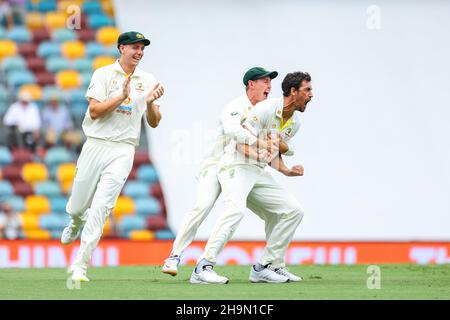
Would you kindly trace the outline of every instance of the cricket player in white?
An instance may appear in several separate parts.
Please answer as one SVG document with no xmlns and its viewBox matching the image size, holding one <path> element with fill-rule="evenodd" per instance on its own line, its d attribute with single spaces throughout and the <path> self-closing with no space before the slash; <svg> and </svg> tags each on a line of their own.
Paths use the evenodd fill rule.
<svg viewBox="0 0 450 320">
<path fill-rule="evenodd" d="M 146 120 L 152 128 L 158 126 L 161 116 L 159 108 L 155 101 L 163 95 L 164 89 L 155 79 L 153 75 L 143 71 L 137 67 L 144 54 L 144 48 L 151 43 L 140 33 L 131 31 L 121 34 L 118 39 L 118 48 L 121 54 L 120 59 L 114 63 L 100 68 L 95 71 L 86 94 L 89 104 L 82 125 L 87 140 L 83 147 L 77 163 L 77 169 L 70 197 L 66 209 L 71 218 L 70 224 L 64 229 L 61 239 L 62 244 L 69 244 L 78 238 L 83 223 L 85 223 L 81 236 L 81 245 L 75 260 L 69 269 L 72 274 L 72 281 L 89 281 L 86 275 L 87 268 L 90 262 L 91 256 L 101 237 L 106 219 L 115 204 L 120 193 L 132 168 L 135 152 L 135 148 L 139 143 L 142 116 L 146 113 Z"/>
<path fill-rule="evenodd" d="M 200 225 L 210 212 L 221 192 L 221 188 L 217 176 L 217 169 L 216 165 L 224 153 L 224 147 L 233 139 L 243 143 L 249 140 L 255 142 L 257 138 L 253 136 L 250 132 L 242 127 L 242 123 L 255 104 L 268 98 L 271 88 L 271 81 L 279 74 L 275 71 L 268 71 L 260 67 L 253 67 L 244 74 L 243 82 L 246 87 L 246 93 L 230 102 L 221 114 L 217 137 L 213 144 L 209 149 L 201 165 L 198 178 L 199 182 L 197 193 L 197 199 L 195 207 L 185 217 L 184 222 L 175 239 L 170 257 L 166 259 L 162 268 L 162 272 L 175 276 L 178 270 L 178 266 L 182 253 L 192 242 Z"/>
<path fill-rule="evenodd" d="M 231 141 L 219 163 L 219 171 L 218 176 L 222 189 L 225 207 L 224 211 L 220 216 L 208 241 L 205 250 L 191 276 L 190 283 L 228 283 L 228 278 L 218 275 L 213 269 L 217 256 L 232 236 L 243 216 L 247 206 L 254 212 L 263 212 L 268 216 L 277 216 L 276 224 L 266 238 L 266 245 L 265 250 L 258 263 L 251 268 L 250 277 L 250 282 L 268 282 L 277 283 L 293 281 L 300 281 L 301 277 L 294 275 L 287 270 L 284 263 L 284 257 L 288 246 L 304 214 L 303 210 L 298 202 L 290 193 L 277 183 L 265 168 L 267 164 L 262 161 L 249 158 L 241 152 L 251 147 L 259 147 L 251 141 L 245 145 L 237 141 Z M 249 130 L 255 137 L 262 136 L 280 136 L 282 140 L 289 143 L 290 139 L 297 133 L 300 125 L 299 113 L 294 111 L 305 112 L 306 104 L 313 98 L 310 74 L 299 72 L 287 74 L 282 84 L 283 98 L 279 99 L 269 99 L 261 102 L 254 107 L 244 122 L 243 127 Z M 280 159 L 277 149 L 269 151 L 273 154 L 271 165 L 277 167 Z M 303 173 L 303 168 L 297 165 L 297 169 Z"/>
</svg>

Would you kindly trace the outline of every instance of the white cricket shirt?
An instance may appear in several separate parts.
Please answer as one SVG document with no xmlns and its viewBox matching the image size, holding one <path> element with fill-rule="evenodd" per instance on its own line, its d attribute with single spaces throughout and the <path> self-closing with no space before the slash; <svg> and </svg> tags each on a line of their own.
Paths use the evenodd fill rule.
<svg viewBox="0 0 450 320">
<path fill-rule="evenodd" d="M 147 111 L 146 98 L 149 92 L 157 82 L 154 76 L 137 67 L 131 77 L 130 85 L 131 89 L 130 96 L 118 107 L 113 111 L 100 118 L 94 120 L 90 117 L 89 108 L 86 112 L 82 126 L 84 132 L 86 136 L 109 141 L 128 143 L 137 146 L 139 142 L 142 115 Z M 122 87 L 127 75 L 123 70 L 118 61 L 114 63 L 100 68 L 94 72 L 88 89 L 86 93 L 86 98 L 92 98 L 102 102 L 122 94 Z"/>
<path fill-rule="evenodd" d="M 294 154 L 294 149 L 290 139 L 296 134 L 300 127 L 300 119 L 299 112 L 296 111 L 289 120 L 283 123 L 282 113 L 283 109 L 283 97 L 276 99 L 268 99 L 256 104 L 248 114 L 243 124 L 255 138 L 259 136 L 262 138 L 268 133 L 276 135 L 280 132 L 282 141 L 288 145 L 288 151 L 282 155 L 290 156 Z M 236 144 L 241 142 L 232 140 L 225 148 L 224 154 L 219 163 L 220 169 L 225 169 L 231 166 L 242 164 L 248 164 L 257 165 L 263 168 L 268 164 L 246 157 L 236 150 Z M 253 143 L 247 143 L 250 145 Z"/>
<path fill-rule="evenodd" d="M 209 147 L 200 167 L 200 172 L 209 167 L 217 164 L 224 153 L 225 146 L 229 144 L 230 140 L 234 138 L 240 143 L 246 143 L 253 144 L 257 139 L 247 130 L 242 127 L 242 123 L 246 119 L 247 115 L 253 108 L 253 106 L 246 94 L 245 94 L 231 101 L 225 108 L 221 114 L 216 138 L 214 142 Z"/>
</svg>

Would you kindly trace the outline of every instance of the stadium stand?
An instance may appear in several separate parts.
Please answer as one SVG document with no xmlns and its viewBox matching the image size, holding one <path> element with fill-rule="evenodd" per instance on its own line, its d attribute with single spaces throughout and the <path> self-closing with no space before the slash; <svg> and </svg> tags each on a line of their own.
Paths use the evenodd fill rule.
<svg viewBox="0 0 450 320">
<path fill-rule="evenodd" d="M 77 128 L 81 130 L 81 123 L 87 108 L 87 102 L 84 96 L 94 70 L 115 61 L 119 55 L 116 44 L 120 32 L 116 27 L 112 0 L 87 1 L 26 0 L 25 4 L 26 14 L 22 17 L 15 17 L 13 27 L 0 26 L 0 112 L 1 119 L 19 92 L 25 91 L 30 93 L 33 100 L 41 110 L 55 96 L 67 106 Z M 22 147 L 10 150 L 5 146 L 5 133 L 0 140 L 0 201 L 6 200 L 11 203 L 14 210 L 20 213 L 23 224 L 22 238 L 35 240 L 58 239 L 69 218 L 65 209 L 76 172 L 76 161 L 81 147 L 70 149 L 61 144 L 47 149 L 42 146 L 34 153 Z M 104 229 L 104 237 L 121 237 L 133 240 L 172 239 L 174 234 L 168 228 L 164 199 L 158 175 L 150 159 L 143 134 L 141 140 L 141 146 L 137 149 L 134 164 L 128 180 Z M 67 23 L 71 5 L 77 5 L 81 8 L 80 29 L 69 29 Z M 1 132 L 5 129 L 1 123 Z"/>
</svg>

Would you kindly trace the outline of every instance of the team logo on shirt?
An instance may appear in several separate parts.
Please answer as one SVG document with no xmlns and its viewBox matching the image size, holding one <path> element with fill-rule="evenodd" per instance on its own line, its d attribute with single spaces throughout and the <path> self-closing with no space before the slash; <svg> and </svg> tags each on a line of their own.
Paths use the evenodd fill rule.
<svg viewBox="0 0 450 320">
<path fill-rule="evenodd" d="M 238 113 L 239 112 L 235 111 L 231 113 L 231 116 L 234 116 L 238 114 Z"/>
<path fill-rule="evenodd" d="M 255 115 L 253 118 L 253 122 L 254 120 L 255 122 L 259 120 L 258 119 Z"/>
<path fill-rule="evenodd" d="M 276 127 L 276 124 L 272 124 L 272 128 L 275 129 L 276 129 L 277 125 Z"/>
<path fill-rule="evenodd" d="M 290 128 L 286 128 L 288 129 L 284 132 L 286 136 L 290 136 L 292 131 L 292 128 L 288 127 Z"/>
<path fill-rule="evenodd" d="M 235 169 L 231 169 L 229 172 L 230 178 L 234 178 L 235 173 Z"/>
<path fill-rule="evenodd" d="M 140 91 L 144 91 L 143 84 L 144 83 L 138 83 L 135 88 L 136 90 Z"/>
</svg>

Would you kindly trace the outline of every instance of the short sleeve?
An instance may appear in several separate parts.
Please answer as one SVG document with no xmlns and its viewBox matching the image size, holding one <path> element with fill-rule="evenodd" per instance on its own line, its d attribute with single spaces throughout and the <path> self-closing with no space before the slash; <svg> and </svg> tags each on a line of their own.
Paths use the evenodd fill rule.
<svg viewBox="0 0 450 320">
<path fill-rule="evenodd" d="M 105 74 L 103 69 L 97 69 L 93 74 L 88 88 L 85 96 L 87 99 L 92 98 L 100 102 L 102 102 L 106 100 L 107 96 L 107 86 Z"/>
</svg>

